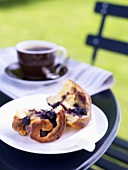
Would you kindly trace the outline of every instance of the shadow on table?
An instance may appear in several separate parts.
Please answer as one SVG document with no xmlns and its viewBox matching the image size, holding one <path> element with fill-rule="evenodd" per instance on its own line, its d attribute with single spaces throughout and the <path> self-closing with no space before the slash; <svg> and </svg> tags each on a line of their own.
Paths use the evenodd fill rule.
<svg viewBox="0 0 128 170">
<path fill-rule="evenodd" d="M 33 4 L 31 3 L 36 3 L 40 1 L 32 0 L 3 0 L 1 1 L 0 2 L 0 8 L 4 8 L 2 9 L 6 8 L 4 9 L 9 8 L 11 8 L 16 6 L 25 5 L 29 5 L 30 3 Z M 47 0 L 42 0 L 45 1 Z"/>
</svg>

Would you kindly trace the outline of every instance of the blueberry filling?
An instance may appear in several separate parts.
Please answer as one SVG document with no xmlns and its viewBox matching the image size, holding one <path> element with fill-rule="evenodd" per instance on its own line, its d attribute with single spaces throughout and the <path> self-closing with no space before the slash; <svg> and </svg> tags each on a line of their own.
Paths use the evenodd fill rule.
<svg viewBox="0 0 128 170">
<path fill-rule="evenodd" d="M 88 110 L 85 108 L 77 107 L 73 109 L 67 109 L 67 113 L 69 114 L 73 113 L 74 116 L 78 115 L 78 116 L 82 117 L 80 116 L 87 115 Z"/>
<path fill-rule="evenodd" d="M 38 111 L 34 109 L 31 110 L 29 110 L 30 116 L 25 116 L 27 117 L 22 118 L 22 120 L 21 120 L 24 126 L 26 126 L 30 124 L 30 117 L 34 114 L 38 115 L 37 116 L 38 118 L 38 116 L 42 119 L 49 119 L 49 120 L 52 124 L 54 129 L 57 125 L 57 124 L 56 120 L 57 116 L 55 112 L 54 111 L 50 111 L 44 110 L 43 109 L 39 111 Z M 40 137 L 43 137 L 48 135 L 48 133 L 52 132 L 50 131 L 43 131 L 41 128 L 40 133 Z"/>
<path fill-rule="evenodd" d="M 87 115 L 88 110 L 85 108 L 81 108 L 80 110 L 80 114 L 85 115 Z"/>
<path fill-rule="evenodd" d="M 54 129 L 57 125 L 56 120 L 51 120 L 51 122 L 53 126 Z"/>
<path fill-rule="evenodd" d="M 41 115 L 45 118 L 43 119 L 50 119 L 48 120 L 52 123 L 53 127 L 53 128 L 57 126 L 56 120 L 56 116 L 55 112 L 51 111 L 47 111 L 45 114 L 46 115 Z M 47 136 L 50 131 L 46 131 L 40 130 L 40 136 L 42 137 Z"/>
<path fill-rule="evenodd" d="M 29 112 L 31 113 L 35 112 L 33 113 L 36 113 L 36 110 L 34 109 L 29 109 Z"/>
<path fill-rule="evenodd" d="M 79 94 L 80 101 L 81 100 L 84 104 L 86 101 L 86 97 L 82 95 Z"/>
<path fill-rule="evenodd" d="M 70 93 L 68 91 L 66 94 L 62 96 L 62 101 L 64 101 Z"/>
<path fill-rule="evenodd" d="M 53 109 L 57 107 L 62 103 L 60 102 L 58 102 L 56 103 L 52 105 L 51 105 Z M 49 105 L 50 105 L 50 104 L 49 103 Z"/>
<path fill-rule="evenodd" d="M 56 127 L 57 123 L 56 122 L 56 117 L 57 117 L 55 112 L 53 111 L 49 111 L 41 109 L 42 110 L 38 111 L 34 109 L 30 110 L 29 109 L 30 115 L 30 116 L 34 114 L 35 114 L 41 118 L 42 119 L 49 119 L 49 120 L 53 125 L 53 127 Z M 30 122 L 30 118 L 31 117 L 27 116 L 22 119 L 22 123 L 25 125 L 28 125 Z M 55 103 L 59 105 L 61 103 L 59 102 L 57 103 Z"/>
<path fill-rule="evenodd" d="M 30 122 L 30 118 L 31 117 L 27 116 L 23 118 L 22 121 L 22 122 L 25 126 L 29 124 Z"/>
<path fill-rule="evenodd" d="M 51 111 L 45 111 L 45 113 L 43 112 L 39 115 L 41 119 L 49 119 L 49 121 L 53 124 L 53 128 L 56 127 L 57 123 L 56 122 L 56 117 L 57 117 L 55 112 Z"/>
<path fill-rule="evenodd" d="M 61 104 L 61 105 L 65 111 L 66 110 L 68 109 L 64 106 L 66 105 Z"/>
<path fill-rule="evenodd" d="M 42 109 L 39 111 L 38 111 L 34 109 L 28 111 L 33 114 L 39 115 L 38 116 L 42 119 L 50 119 L 48 120 L 56 119 L 56 115 L 55 112 L 51 111 L 47 111 Z M 30 114 L 30 115 L 31 115 L 32 114 Z"/>
<path fill-rule="evenodd" d="M 57 126 L 56 120 L 56 116 L 55 112 L 51 111 L 47 111 L 46 114 L 46 115 L 49 120 L 53 125 L 53 128 Z"/>
<path fill-rule="evenodd" d="M 45 114 L 41 114 L 38 116 L 42 119 L 47 119 L 46 115 Z"/>
<path fill-rule="evenodd" d="M 48 105 L 50 105 L 53 109 L 59 106 L 60 105 L 62 105 L 62 103 L 67 97 L 70 93 L 68 91 L 66 94 L 62 96 L 62 100 L 57 102 L 57 103 L 52 104 L 48 103 Z M 64 106 L 63 105 L 63 107 L 64 107 Z"/>
<path fill-rule="evenodd" d="M 43 109 L 39 111 L 38 111 L 34 109 L 30 110 L 29 111 L 30 115 L 33 114 L 41 115 L 46 113 L 45 112 Z"/>
<path fill-rule="evenodd" d="M 76 103 L 75 102 L 74 107 L 78 107 L 80 106 Z"/>
<path fill-rule="evenodd" d="M 56 119 L 56 115 L 55 112 L 51 111 L 47 111 L 46 113 L 46 117 L 50 120 Z"/>
<path fill-rule="evenodd" d="M 40 133 L 40 137 L 44 137 L 47 136 L 50 131 L 43 131 L 41 128 Z"/>
<path fill-rule="evenodd" d="M 63 95 L 62 98 L 62 100 L 65 100 L 66 99 L 66 95 Z"/>
</svg>

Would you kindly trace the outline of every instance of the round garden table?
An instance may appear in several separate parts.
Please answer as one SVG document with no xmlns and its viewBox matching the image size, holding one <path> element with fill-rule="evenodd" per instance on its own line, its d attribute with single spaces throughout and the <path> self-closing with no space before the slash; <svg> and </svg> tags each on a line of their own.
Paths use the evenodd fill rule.
<svg viewBox="0 0 128 170">
<path fill-rule="evenodd" d="M 109 147 L 113 141 L 117 133 L 119 127 L 120 117 L 120 112 L 119 105 L 114 95 L 111 90 L 107 90 L 92 96 L 92 103 L 99 107 L 102 110 L 106 116 L 108 120 L 108 128 L 106 133 L 96 144 L 96 146 L 93 152 L 89 152 L 85 150 L 81 150 L 69 153 L 61 154 L 41 154 L 31 153 L 19 150 L 12 147 L 8 145 L 0 140 L 0 164 L 1 170 L 29 170 L 27 169 L 34 170 L 72 170 L 87 169 L 97 161 L 105 152 Z M 0 106 L 12 100 L 10 97 L 1 92 L 0 93 Z"/>
</svg>

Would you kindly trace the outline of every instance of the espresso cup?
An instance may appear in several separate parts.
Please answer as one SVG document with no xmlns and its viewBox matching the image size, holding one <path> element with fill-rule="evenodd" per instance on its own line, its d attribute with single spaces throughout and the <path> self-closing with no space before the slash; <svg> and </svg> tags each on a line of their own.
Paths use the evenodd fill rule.
<svg viewBox="0 0 128 170">
<path fill-rule="evenodd" d="M 61 60 L 61 57 L 64 58 L 66 57 L 66 49 L 63 47 L 51 42 L 39 40 L 27 40 L 29 41 L 24 41 L 19 43 L 16 45 L 16 49 L 18 57 L 18 61 L 25 78 L 25 79 L 32 80 L 41 80 L 45 78 L 45 76 L 43 72 L 42 71 L 42 67 L 47 67 L 45 68 L 51 69 L 55 64 L 57 59 Z M 60 50 L 60 54 L 59 52 Z"/>
</svg>

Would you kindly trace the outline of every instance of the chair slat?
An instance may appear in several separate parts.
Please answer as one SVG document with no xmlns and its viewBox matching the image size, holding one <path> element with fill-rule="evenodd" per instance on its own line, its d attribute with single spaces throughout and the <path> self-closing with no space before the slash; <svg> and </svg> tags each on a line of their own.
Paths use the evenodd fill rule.
<svg viewBox="0 0 128 170">
<path fill-rule="evenodd" d="M 95 7 L 95 11 L 96 13 L 100 13 L 102 16 L 102 18 L 99 30 L 97 34 L 98 35 L 88 35 L 86 39 L 86 44 L 92 46 L 94 49 L 92 57 L 92 63 L 93 65 L 97 56 L 97 52 L 99 49 L 103 49 L 127 55 L 128 57 L 128 43 L 124 41 L 114 40 L 116 39 L 107 38 L 103 37 L 102 33 L 103 31 L 105 22 L 108 15 L 112 16 L 121 17 L 125 19 L 128 18 L 128 6 L 125 6 L 113 4 L 109 4 L 106 2 L 97 2 Z M 128 142 L 118 138 L 116 138 L 113 142 L 112 144 L 106 152 L 105 155 L 105 157 L 101 157 L 95 164 L 95 165 L 106 170 L 124 170 L 128 169 L 128 146 Z"/>
<path fill-rule="evenodd" d="M 114 141 L 113 142 L 114 144 L 119 146 L 128 151 L 128 141 L 126 141 L 117 137 L 116 137 Z"/>
<path fill-rule="evenodd" d="M 88 45 L 93 46 L 96 48 L 101 48 L 107 50 L 116 52 L 121 53 L 127 55 L 128 55 L 128 43 L 119 41 L 106 38 L 94 36 L 92 35 L 88 35 L 86 42 Z"/>
<path fill-rule="evenodd" d="M 128 18 L 128 6 L 124 6 L 112 4 L 109 4 L 105 2 L 106 3 L 100 2 L 99 1 L 96 5 L 95 10 L 95 12 L 100 13 L 103 15 L 110 15 L 119 17 Z"/>
<path fill-rule="evenodd" d="M 126 170 L 128 169 L 124 167 L 113 162 L 110 162 L 110 159 L 109 161 L 103 158 L 101 158 L 94 164 L 106 170 Z"/>
<path fill-rule="evenodd" d="M 121 152 L 120 149 L 119 151 L 117 147 L 116 149 L 111 147 L 106 151 L 105 155 L 106 154 L 110 156 L 123 162 L 127 164 L 128 164 L 128 153 Z"/>
</svg>

